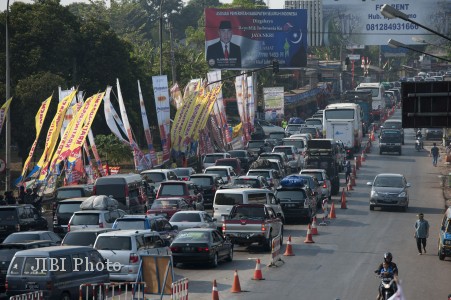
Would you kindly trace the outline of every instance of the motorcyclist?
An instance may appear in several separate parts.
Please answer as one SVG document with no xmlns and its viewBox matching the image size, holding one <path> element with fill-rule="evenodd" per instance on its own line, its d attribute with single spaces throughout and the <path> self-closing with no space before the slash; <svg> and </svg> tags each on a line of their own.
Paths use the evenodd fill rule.
<svg viewBox="0 0 451 300">
<path fill-rule="evenodd" d="M 387 251 L 384 255 L 384 260 L 378 267 L 374 272 L 379 276 L 382 278 L 394 278 L 396 283 L 398 279 L 398 269 L 396 263 L 392 262 L 393 257 L 391 253 Z M 379 287 L 379 293 L 376 299 L 378 299 L 376 300 L 382 299 L 382 283 Z M 395 286 L 395 291 L 396 289 L 396 284 Z"/>
<path fill-rule="evenodd" d="M 423 143 L 421 130 L 418 130 L 416 134 L 416 139 L 418 139 L 420 143 L 420 148 L 423 149 L 424 149 L 423 147 Z"/>
</svg>

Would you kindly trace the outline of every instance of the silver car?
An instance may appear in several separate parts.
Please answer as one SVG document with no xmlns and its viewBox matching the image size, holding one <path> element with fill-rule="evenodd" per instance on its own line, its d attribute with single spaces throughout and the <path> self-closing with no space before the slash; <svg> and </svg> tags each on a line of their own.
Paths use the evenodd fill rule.
<svg viewBox="0 0 451 300">
<path fill-rule="evenodd" d="M 211 228 L 216 229 L 217 227 L 216 219 L 213 219 L 207 212 L 203 211 L 179 211 L 174 214 L 169 221 L 173 227 L 175 224 L 179 230 L 182 230 L 190 228 Z"/>
<path fill-rule="evenodd" d="M 323 200 L 325 198 L 331 200 L 331 191 L 332 187 L 331 182 L 328 177 L 326 171 L 323 169 L 304 169 L 299 172 L 300 175 L 306 175 L 304 174 L 310 175 L 316 178 L 321 186 L 322 196 Z"/>
<path fill-rule="evenodd" d="M 375 207 L 400 207 L 403 211 L 407 210 L 409 203 L 409 198 L 408 189 L 411 185 L 407 181 L 403 174 L 383 173 L 376 176 L 373 182 L 367 182 L 367 186 L 372 186 L 370 194 L 370 202 L 369 204 L 370 210 L 374 210 Z"/>
<path fill-rule="evenodd" d="M 301 160 L 301 155 L 298 150 L 295 146 L 287 145 L 283 145 L 285 146 L 276 146 L 274 147 L 272 152 L 283 152 L 287 155 L 288 159 L 288 164 L 290 168 L 292 173 L 298 172 L 301 169 L 303 165 L 303 160 Z"/>
</svg>

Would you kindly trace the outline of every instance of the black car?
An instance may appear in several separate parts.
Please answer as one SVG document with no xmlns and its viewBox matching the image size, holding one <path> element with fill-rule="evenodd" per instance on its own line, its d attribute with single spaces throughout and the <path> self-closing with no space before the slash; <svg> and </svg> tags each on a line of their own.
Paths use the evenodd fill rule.
<svg viewBox="0 0 451 300">
<path fill-rule="evenodd" d="M 5 290 L 5 286 L 6 274 L 9 266 L 14 256 L 17 251 L 25 250 L 51 246 L 53 245 L 51 241 L 41 240 L 36 241 L 30 240 L 32 241 L 27 241 L 14 243 L 0 244 L 0 291 L 2 294 Z"/>
<path fill-rule="evenodd" d="M 76 231 L 72 231 L 67 233 L 61 243 L 62 246 L 88 246 L 93 247 L 94 243 L 96 239 L 99 234 L 115 230 L 111 228 L 87 228 L 87 229 Z"/>
<path fill-rule="evenodd" d="M 192 182 L 202 189 L 202 191 L 204 202 L 204 208 L 211 208 L 213 205 L 213 200 L 216 192 L 224 183 L 224 182 L 221 176 L 217 174 L 194 174 L 189 178 Z"/>
<path fill-rule="evenodd" d="M 442 139 L 443 135 L 443 130 L 440 128 L 426 128 L 425 131 L 425 139 L 428 140 L 435 139 L 439 140 Z"/>
<path fill-rule="evenodd" d="M 60 245 L 62 240 L 58 235 L 51 231 L 28 231 L 24 232 L 18 232 L 12 233 L 4 239 L 3 244 L 10 243 L 16 243 L 33 240 L 41 240 L 50 241 L 53 247 L 54 246 L 58 246 Z"/>
<path fill-rule="evenodd" d="M 172 253 L 173 265 L 176 267 L 178 263 L 208 263 L 215 268 L 220 260 L 233 261 L 233 244 L 222 236 L 218 230 L 210 228 L 193 228 L 183 230 L 180 232 L 171 244 L 170 248 Z"/>
<path fill-rule="evenodd" d="M 69 221 L 72 216 L 74 212 L 81 210 L 80 205 L 84 200 L 88 199 L 88 197 L 82 197 L 78 198 L 73 198 L 59 201 L 53 208 L 53 232 L 57 233 L 62 237 L 64 237 L 68 230 L 67 231 Z"/>
<path fill-rule="evenodd" d="M 16 205 L 0 206 L 0 240 L 4 240 L 7 236 L 14 232 L 34 230 L 48 230 L 48 222 L 34 206 L 29 204 L 25 204 L 21 205 Z"/>
<path fill-rule="evenodd" d="M 233 157 L 231 158 L 238 158 L 240 161 L 242 169 L 244 169 L 247 173 L 247 171 L 252 163 L 254 160 L 255 162 L 255 158 L 249 151 L 245 150 L 231 150 L 227 152 Z"/>
</svg>

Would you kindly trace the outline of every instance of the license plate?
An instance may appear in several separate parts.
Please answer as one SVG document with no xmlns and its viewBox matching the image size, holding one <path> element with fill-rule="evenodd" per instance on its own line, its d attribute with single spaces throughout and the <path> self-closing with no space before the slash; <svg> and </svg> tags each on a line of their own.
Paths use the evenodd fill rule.
<svg viewBox="0 0 451 300">
<path fill-rule="evenodd" d="M 28 283 L 25 285 L 25 289 L 36 290 L 34 289 L 39 289 L 39 285 L 36 283 Z"/>
<path fill-rule="evenodd" d="M 183 250 L 184 248 L 184 252 L 194 252 L 195 248 L 193 247 L 184 247 Z"/>
<path fill-rule="evenodd" d="M 158 215 L 166 217 L 167 215 L 167 213 L 159 213 L 156 215 Z"/>
</svg>

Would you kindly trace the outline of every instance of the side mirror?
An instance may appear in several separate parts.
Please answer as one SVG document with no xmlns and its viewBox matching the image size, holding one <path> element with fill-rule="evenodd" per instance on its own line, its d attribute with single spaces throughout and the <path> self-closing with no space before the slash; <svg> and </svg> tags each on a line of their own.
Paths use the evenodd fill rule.
<svg viewBox="0 0 451 300">
<path fill-rule="evenodd" d="M 406 186 L 407 187 L 411 187 L 411 183 L 407 183 Z"/>
<path fill-rule="evenodd" d="M 372 186 L 372 182 L 367 182 L 366 185 L 368 186 Z"/>
<path fill-rule="evenodd" d="M 172 225 L 173 230 L 178 230 L 178 226 L 176 225 Z"/>
<path fill-rule="evenodd" d="M 218 220 L 215 218 L 213 218 L 212 221 L 215 222 Z"/>
<path fill-rule="evenodd" d="M 282 215 L 279 211 L 277 214 L 276 212 L 276 216 L 280 218 L 282 217 Z"/>
</svg>

